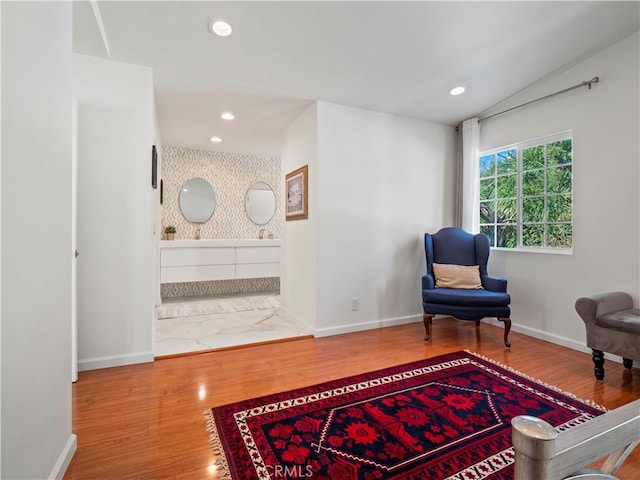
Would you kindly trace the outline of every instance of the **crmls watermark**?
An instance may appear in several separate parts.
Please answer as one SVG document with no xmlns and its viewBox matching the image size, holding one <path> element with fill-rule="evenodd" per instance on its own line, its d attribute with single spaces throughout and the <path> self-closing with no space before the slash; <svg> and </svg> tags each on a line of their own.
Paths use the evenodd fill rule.
<svg viewBox="0 0 640 480">
<path fill-rule="evenodd" d="M 272 478 L 294 479 L 301 478 L 311 478 L 314 474 L 312 467 L 309 465 L 305 466 L 299 465 L 265 465 Z"/>
</svg>

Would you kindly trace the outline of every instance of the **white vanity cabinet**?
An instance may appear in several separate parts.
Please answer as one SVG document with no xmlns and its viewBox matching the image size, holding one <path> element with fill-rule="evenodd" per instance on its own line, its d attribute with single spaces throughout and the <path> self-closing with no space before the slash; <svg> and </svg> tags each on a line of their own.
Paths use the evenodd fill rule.
<svg viewBox="0 0 640 480">
<path fill-rule="evenodd" d="M 173 241 L 160 241 L 160 283 L 174 283 L 271 277 L 278 277 L 280 273 L 280 240 L 175 240 Z"/>
<path fill-rule="evenodd" d="M 236 278 L 249 278 L 278 277 L 280 274 L 280 246 L 239 246 L 235 248 L 236 256 Z"/>
</svg>

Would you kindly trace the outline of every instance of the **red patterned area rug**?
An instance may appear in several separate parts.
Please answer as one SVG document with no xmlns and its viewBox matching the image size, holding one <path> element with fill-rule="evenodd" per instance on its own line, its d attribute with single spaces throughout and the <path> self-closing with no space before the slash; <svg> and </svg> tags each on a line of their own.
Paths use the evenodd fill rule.
<svg viewBox="0 0 640 480">
<path fill-rule="evenodd" d="M 523 414 L 540 417 L 562 431 L 582 423 L 605 412 L 603 408 L 575 397 L 473 353 L 461 351 L 399 366 L 286 392 L 213 408 L 205 413 L 213 447 L 218 455 L 218 478 L 243 479 L 309 478 L 331 480 L 374 479 L 513 479 L 514 453 L 511 446 L 511 418 Z"/>
</svg>

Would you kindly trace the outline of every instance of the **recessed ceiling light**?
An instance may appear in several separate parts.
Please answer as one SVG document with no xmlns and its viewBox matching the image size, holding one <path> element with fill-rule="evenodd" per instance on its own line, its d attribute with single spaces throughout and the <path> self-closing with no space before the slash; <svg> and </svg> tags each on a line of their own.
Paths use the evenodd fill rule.
<svg viewBox="0 0 640 480">
<path fill-rule="evenodd" d="M 220 137 L 214 136 L 210 138 L 211 141 L 215 143 L 219 143 L 223 140 Z"/>
<path fill-rule="evenodd" d="M 228 22 L 221 20 L 215 20 L 210 23 L 210 28 L 213 33 L 219 36 L 225 37 L 229 36 L 233 32 L 233 28 Z"/>
<path fill-rule="evenodd" d="M 224 112 L 221 114 L 221 118 L 225 120 L 233 120 L 235 117 L 233 113 L 229 112 Z"/>
<path fill-rule="evenodd" d="M 456 86 L 452 88 L 451 88 L 448 93 L 453 96 L 457 96 L 462 94 L 465 90 L 465 87 L 463 86 Z"/>
</svg>

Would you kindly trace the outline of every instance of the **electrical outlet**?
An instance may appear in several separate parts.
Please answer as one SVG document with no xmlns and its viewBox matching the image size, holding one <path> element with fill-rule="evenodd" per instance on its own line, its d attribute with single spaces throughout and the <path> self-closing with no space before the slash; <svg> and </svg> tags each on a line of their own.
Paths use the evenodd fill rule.
<svg viewBox="0 0 640 480">
<path fill-rule="evenodd" d="M 360 301 L 358 297 L 353 297 L 351 300 L 351 307 L 352 311 L 356 311 L 359 310 L 360 306 Z"/>
</svg>

